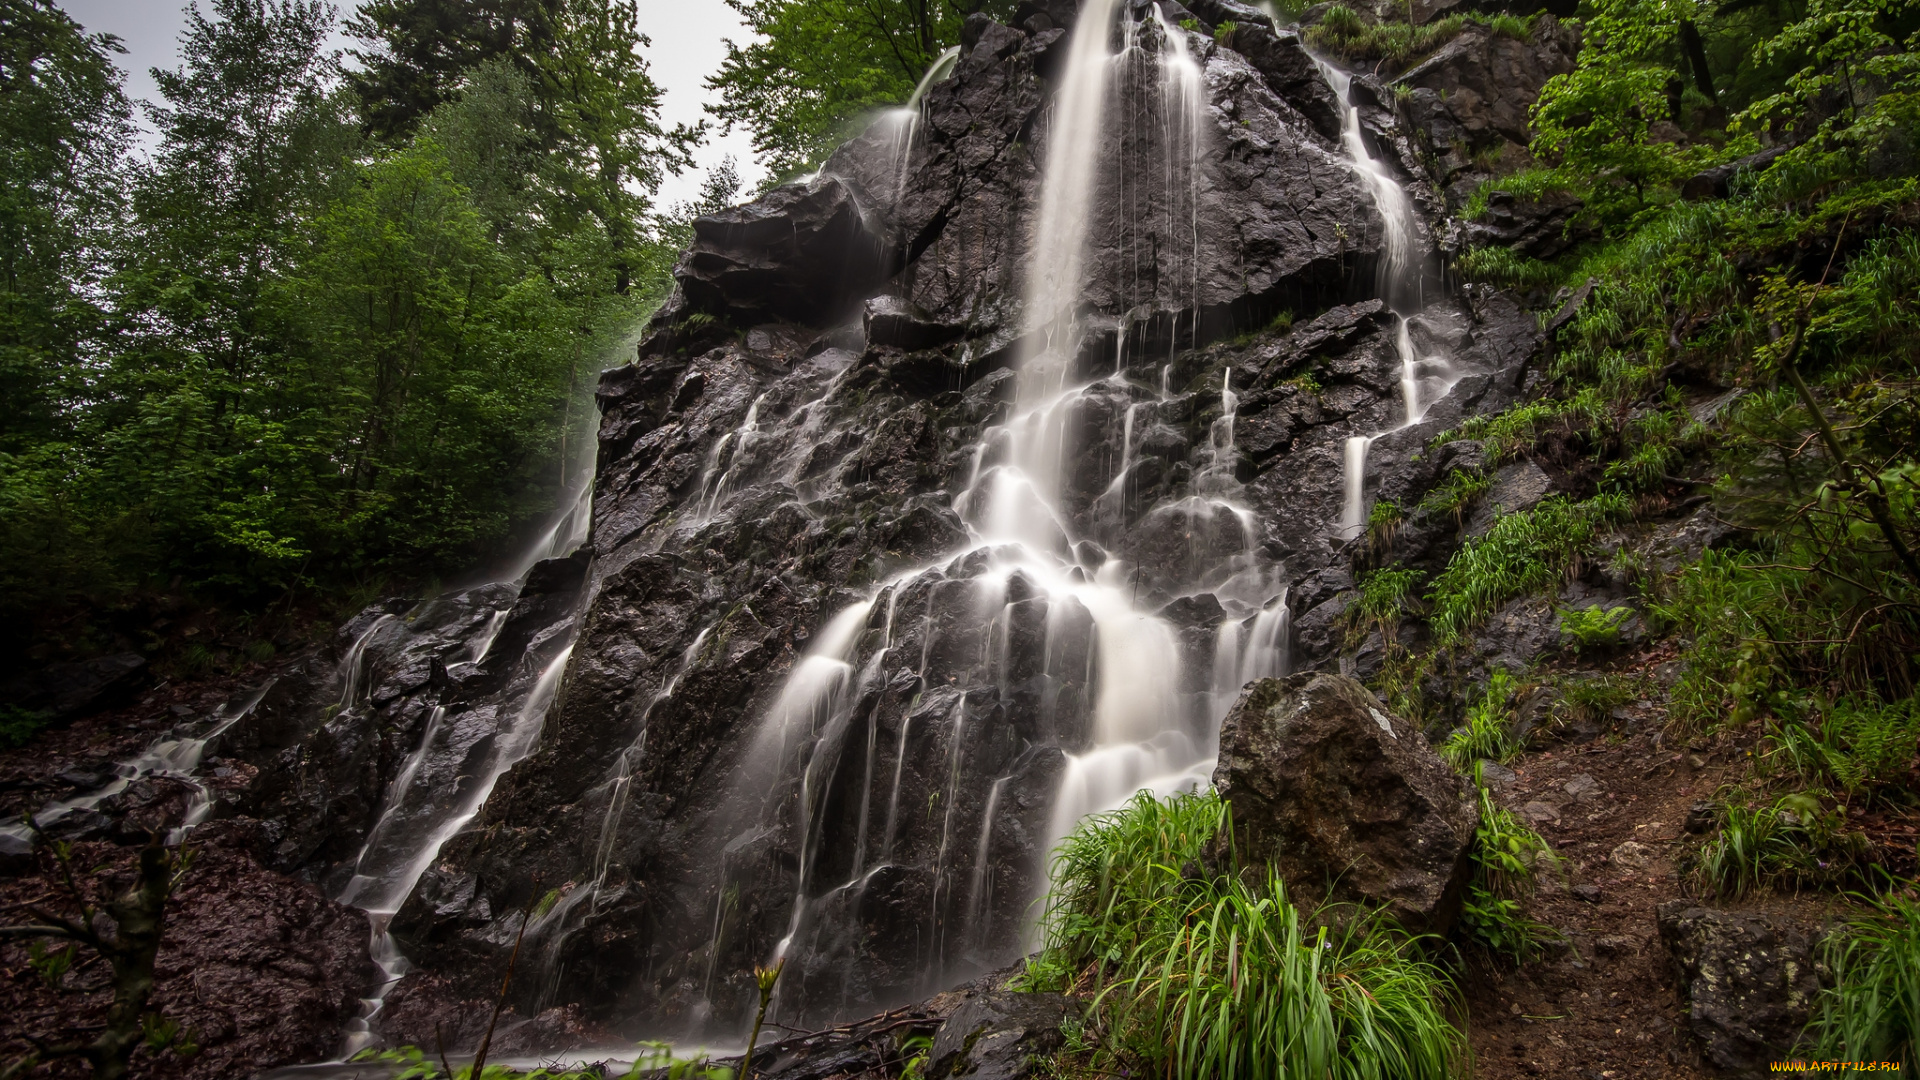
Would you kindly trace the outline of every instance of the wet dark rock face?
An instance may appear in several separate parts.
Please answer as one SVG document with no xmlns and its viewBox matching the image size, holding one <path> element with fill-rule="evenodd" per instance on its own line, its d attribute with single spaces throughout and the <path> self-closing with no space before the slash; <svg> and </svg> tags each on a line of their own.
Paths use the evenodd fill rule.
<svg viewBox="0 0 1920 1080">
<path fill-rule="evenodd" d="M 1551 77 L 1572 72 L 1579 45 L 1579 32 L 1549 14 L 1535 20 L 1529 41 L 1514 40 L 1479 24 L 1469 24 L 1458 36 L 1394 81 L 1408 91 L 1396 107 L 1418 156 L 1401 158 L 1408 176 L 1420 178 L 1441 194 L 1448 211 L 1458 213 L 1477 186 L 1497 175 L 1507 174 L 1530 162 L 1530 112 L 1540 90 Z M 1547 224 L 1556 212 L 1563 227 L 1568 214 L 1565 206 L 1554 202 L 1528 219 L 1533 224 L 1527 253 L 1547 259 L 1570 244 L 1555 234 L 1549 238 Z M 1497 221 L 1491 225 L 1465 224 L 1467 245 L 1512 242 Z"/>
<path fill-rule="evenodd" d="M 998 990 L 972 996 L 944 1020 L 935 1034 L 928 1061 L 930 1076 L 964 1076 L 982 1080 L 1021 1080 L 1039 1074 L 1041 1062 L 1050 1060 L 1063 1044 L 1061 1029 L 1065 1021 L 1077 1011 L 1078 1003 L 1060 994 Z"/>
<path fill-rule="evenodd" d="M 1433 752 L 1416 726 L 1389 713 L 1363 685 L 1342 675 L 1305 674 L 1253 683 L 1223 723 L 1214 785 L 1232 812 L 1233 836 L 1217 838 L 1216 858 L 1234 854 L 1248 865 L 1269 864 L 1287 884 L 1290 896 L 1307 908 L 1329 901 L 1381 908 L 1412 931 L 1445 933 L 1459 910 L 1470 869 L 1469 853 L 1478 815 L 1467 786 L 1456 772 Z"/>
</svg>

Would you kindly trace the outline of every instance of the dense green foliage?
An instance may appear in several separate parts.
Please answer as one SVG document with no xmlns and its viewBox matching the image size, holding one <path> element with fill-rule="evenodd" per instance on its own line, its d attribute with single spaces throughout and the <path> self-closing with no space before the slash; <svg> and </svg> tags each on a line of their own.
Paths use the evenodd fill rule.
<svg viewBox="0 0 1920 1080">
<path fill-rule="evenodd" d="M 691 133 L 662 131 L 630 4 L 599 0 L 458 9 L 473 24 L 537 10 L 540 33 L 489 51 L 439 38 L 431 63 L 402 47 L 455 8 L 396 0 L 363 9 L 354 30 L 380 36 L 382 62 L 348 86 L 326 44 L 333 11 L 315 0 L 222 0 L 189 12 L 180 69 L 157 73 L 162 100 L 148 107 L 160 141 L 149 156 L 134 155 L 112 39 L 87 36 L 46 0 L 7 0 L 0 30 L 0 217 L 7 271 L 0 301 L 0 599 L 10 636 L 63 627 L 61 644 L 84 649 L 98 622 L 71 618 L 170 591 L 243 611 L 295 594 L 347 597 L 388 577 L 422 577 L 467 567 L 556 503 L 572 455 L 590 443 L 588 387 L 608 351 L 662 293 L 671 251 L 646 197 L 666 168 L 681 165 Z"/>
<path fill-rule="evenodd" d="M 776 178 L 786 178 L 817 166 L 865 112 L 904 101 L 945 49 L 959 45 L 961 24 L 977 10 L 1004 21 L 1013 15 L 1011 0 L 730 0 L 756 37 L 744 44 L 730 42 L 726 62 L 708 83 L 723 96 L 714 112 L 727 126 L 741 125 L 752 131 L 756 150 Z"/>
<path fill-rule="evenodd" d="M 1057 985 L 1088 979 L 1096 992 L 1084 1037 L 1098 1043 L 1097 1054 L 1135 1071 L 1174 1077 L 1445 1077 L 1454 1075 L 1466 1052 L 1462 1036 L 1446 1018 L 1453 994 L 1445 973 L 1418 956 L 1418 941 L 1365 914 L 1320 927 L 1288 901 L 1283 883 L 1270 870 L 1225 868 L 1218 878 L 1197 869 L 1209 842 L 1223 825 L 1225 805 L 1211 792 L 1156 799 L 1143 793 L 1121 810 L 1084 821 L 1057 852 L 1045 923 L 1047 949 L 1028 972 L 1030 982 Z"/>
<path fill-rule="evenodd" d="M 1689 857 L 1697 885 L 1716 893 L 1885 884 L 1867 813 L 1908 817 L 1914 808 L 1920 639 L 1919 384 L 1916 379 L 1920 116 L 1920 10 L 1898 0 L 1823 0 L 1783 5 L 1601 0 L 1582 9 L 1584 39 L 1576 70 L 1549 82 L 1534 110 L 1534 166 L 1490 184 L 1525 198 L 1556 189 L 1579 196 L 1591 240 L 1546 263 L 1499 248 L 1465 252 L 1454 265 L 1467 276 L 1530 292 L 1540 306 L 1590 281 L 1593 293 L 1557 337 L 1555 358 L 1540 394 L 1498 416 L 1472 422 L 1454 435 L 1482 440 L 1493 463 L 1528 457 L 1550 468 L 1571 491 L 1545 531 L 1508 517 L 1484 539 L 1467 542 L 1433 583 L 1432 625 L 1442 645 L 1465 644 L 1463 630 L 1506 596 L 1553 591 L 1562 568 L 1606 556 L 1654 634 L 1673 636 L 1683 649 L 1670 693 L 1671 738 L 1729 738 L 1753 747 L 1752 768 L 1720 794 L 1717 826 Z M 1697 557 L 1658 567 L 1639 539 L 1701 505 L 1734 530 Z M 1627 615 L 1619 606 L 1562 612 L 1567 647 L 1590 661 L 1615 648 Z M 1777 156 L 1733 176 L 1729 195 L 1680 199 L 1680 182 L 1701 168 L 1771 147 Z M 1558 683 L 1563 709 L 1603 713 L 1612 685 Z M 1464 474 L 1425 511 L 1455 511 L 1478 496 L 1479 476 Z"/>
</svg>

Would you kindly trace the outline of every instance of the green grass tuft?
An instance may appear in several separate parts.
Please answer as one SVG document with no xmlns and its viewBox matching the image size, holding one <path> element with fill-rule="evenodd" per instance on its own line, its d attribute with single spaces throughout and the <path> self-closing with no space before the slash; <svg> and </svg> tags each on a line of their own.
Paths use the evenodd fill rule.
<svg viewBox="0 0 1920 1080">
<path fill-rule="evenodd" d="M 1807 1033 L 1814 1054 L 1822 1059 L 1916 1063 L 1916 1051 L 1920 1051 L 1920 902 L 1909 896 L 1891 896 L 1873 901 L 1872 911 L 1849 922 L 1842 931 L 1828 938 L 1827 959 L 1833 976 L 1822 994 Z"/>
<path fill-rule="evenodd" d="M 1780 797 L 1771 803 L 1733 804 L 1725 807 L 1720 830 L 1688 861 L 1696 884 L 1717 896 L 1738 897 L 1769 888 L 1831 887 L 1861 880 L 1871 852 L 1864 835 L 1847 828 L 1843 810 L 1826 810 L 1811 794 L 1797 793 Z"/>
<path fill-rule="evenodd" d="M 1521 290 L 1550 287 L 1560 281 L 1564 272 L 1551 264 L 1519 253 L 1507 247 L 1494 246 L 1468 249 L 1454 259 L 1454 268 L 1465 278 L 1472 281 L 1488 282 L 1506 288 Z M 1473 221 L 1484 215 L 1491 185 L 1483 184 L 1469 199 L 1462 215 Z"/>
<path fill-rule="evenodd" d="M 1487 686 L 1474 705 L 1468 708 L 1464 725 L 1453 732 L 1439 750 L 1440 755 L 1462 773 L 1475 769 L 1477 761 L 1484 759 L 1504 764 L 1523 748 L 1512 732 L 1513 701 L 1517 687 L 1513 676 L 1507 669 L 1497 666 L 1492 669 Z"/>
<path fill-rule="evenodd" d="M 1454 645 L 1464 641 L 1469 631 L 1506 600 L 1557 584 L 1594 540 L 1602 526 L 1625 516 L 1629 505 L 1624 495 L 1603 494 L 1579 503 L 1556 497 L 1548 498 L 1529 511 L 1500 516 L 1485 536 L 1469 540 L 1456 552 L 1427 595 L 1433 610 L 1431 623 L 1441 644 Z"/>
<path fill-rule="evenodd" d="M 1399 67 L 1409 66 L 1458 36 L 1470 22 L 1465 15 L 1453 14 L 1420 26 L 1397 22 L 1368 23 L 1355 11 L 1343 5 L 1335 5 L 1327 10 L 1315 24 L 1306 30 L 1305 37 L 1309 46 L 1350 63 L 1362 61 L 1384 61 Z"/>
<path fill-rule="evenodd" d="M 1045 921 L 1047 949 L 1029 970 L 1028 985 L 1055 984 L 1080 972 L 1098 986 L 1085 1037 L 1097 1035 L 1096 1067 L 1171 1078 L 1239 1078 L 1307 1076 L 1336 1080 L 1454 1077 L 1467 1060 L 1465 1041 L 1446 1015 L 1458 1003 L 1446 973 L 1418 956 L 1417 939 L 1364 915 L 1345 919 L 1341 929 L 1311 929 L 1272 873 L 1251 881 L 1236 872 L 1214 876 L 1198 868 L 1205 846 L 1227 819 L 1219 796 L 1207 791 L 1158 800 L 1142 793 L 1121 810 L 1085 821 L 1057 852 Z"/>
</svg>

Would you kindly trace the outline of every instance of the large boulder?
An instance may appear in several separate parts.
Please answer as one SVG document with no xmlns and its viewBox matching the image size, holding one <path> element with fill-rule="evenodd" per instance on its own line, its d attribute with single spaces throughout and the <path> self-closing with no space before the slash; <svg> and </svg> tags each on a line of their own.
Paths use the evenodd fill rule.
<svg viewBox="0 0 1920 1080">
<path fill-rule="evenodd" d="M 1526 39 L 1519 39 L 1470 23 L 1460 34 L 1394 81 L 1400 116 L 1422 145 L 1420 157 L 1456 211 L 1478 185 L 1530 163 L 1531 109 L 1547 80 L 1573 70 L 1579 46 L 1579 31 L 1549 15 L 1539 16 Z"/>
<path fill-rule="evenodd" d="M 1346 902 L 1382 907 L 1401 924 L 1418 931 L 1444 932 L 1458 913 L 1468 875 L 1470 845 L 1479 818 L 1463 779 L 1433 752 L 1415 725 L 1391 715 L 1363 685 L 1343 675 L 1304 674 L 1252 683 L 1223 723 L 1214 784 L 1232 811 L 1232 835 L 1216 841 L 1222 856 L 1229 838 L 1242 865 L 1272 864 L 1299 903 Z"/>
<path fill-rule="evenodd" d="M 1684 899 L 1663 903 L 1658 910 L 1659 931 L 1674 960 L 1689 1007 L 1689 1024 L 1711 1062 L 1740 1077 L 1765 1075 L 1769 1062 L 1787 1058 L 1795 1047 L 1821 986 L 1814 935 L 1775 915 L 1701 907 Z"/>
</svg>

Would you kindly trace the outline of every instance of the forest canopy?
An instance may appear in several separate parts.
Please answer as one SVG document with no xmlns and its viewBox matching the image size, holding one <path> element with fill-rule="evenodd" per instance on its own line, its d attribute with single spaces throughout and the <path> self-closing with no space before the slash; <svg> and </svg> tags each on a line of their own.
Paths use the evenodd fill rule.
<svg viewBox="0 0 1920 1080">
<path fill-rule="evenodd" d="M 356 69 L 326 47 L 337 13 L 319 0 L 216 0 L 188 9 L 178 68 L 155 72 L 160 100 L 134 104 L 123 92 L 120 42 L 85 31 L 50 0 L 0 0 L 0 598 L 10 643 L 85 652 L 113 621 L 163 592 L 244 612 L 293 596 L 352 599 L 372 587 L 467 570 L 552 508 L 592 441 L 591 383 L 610 350 L 660 298 L 689 207 L 663 212 L 651 198 L 666 171 L 686 168 L 699 131 L 663 127 L 632 0 L 376 0 L 350 18 Z M 149 153 L 134 149 L 138 115 L 158 136 Z M 706 196 L 722 204 L 734 194 L 730 171 Z"/>
</svg>

